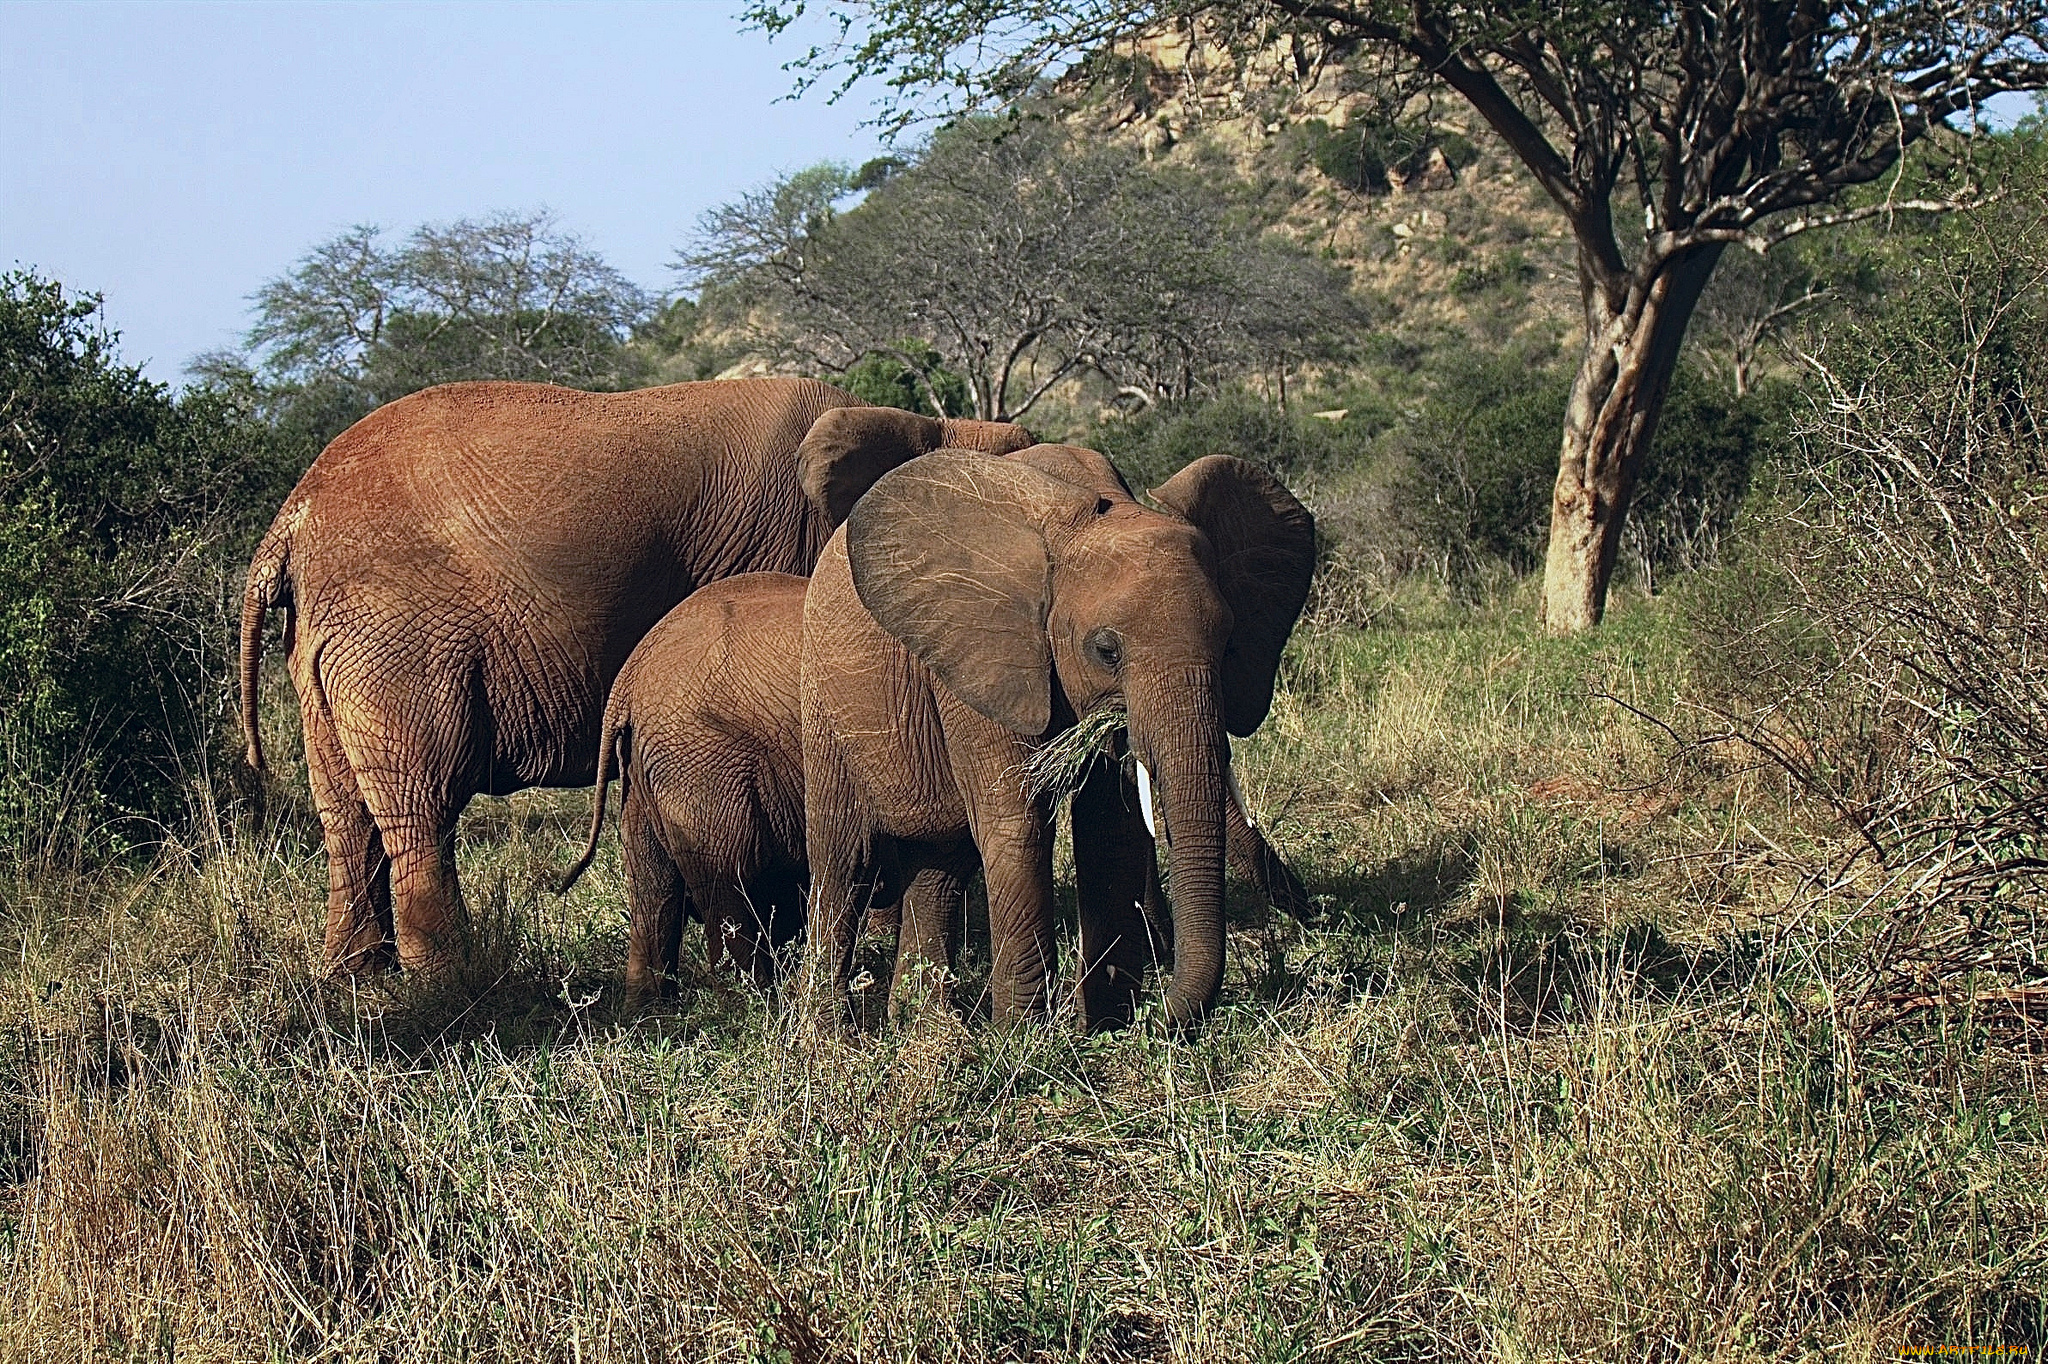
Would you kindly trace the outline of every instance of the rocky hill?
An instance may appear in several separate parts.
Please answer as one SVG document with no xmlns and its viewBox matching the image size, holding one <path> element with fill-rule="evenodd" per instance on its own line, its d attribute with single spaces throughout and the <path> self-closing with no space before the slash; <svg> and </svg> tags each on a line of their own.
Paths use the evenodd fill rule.
<svg viewBox="0 0 2048 1364">
<path fill-rule="evenodd" d="M 1560 214 L 1513 155 L 1459 103 L 1389 94 L 1346 66 L 1274 71 L 1272 80 L 1240 80 L 1221 49 L 1175 36 L 1093 58 L 1052 90 L 1061 117 L 1088 138 L 1123 140 L 1154 160 L 1215 178 L 1271 228 L 1346 268 L 1369 323 L 1354 358 L 1342 367 L 1246 375 L 1247 385 L 1269 399 L 1303 398 L 1339 411 L 1351 399 L 1400 401 L 1432 354 L 1448 349 L 1520 353 L 1540 362 L 1568 344 L 1580 325 L 1569 238 Z M 744 326 L 698 324 L 683 302 L 666 332 L 650 336 L 657 379 L 736 377 L 772 372 L 778 367 L 749 347 Z M 1108 413 L 1113 390 L 1083 375 L 1063 384 L 1033 412 L 1034 426 L 1074 436 Z M 1277 48 L 1260 58 L 1283 67 L 1291 55 Z"/>
<path fill-rule="evenodd" d="M 1370 75 L 1344 66 L 1312 67 L 1281 44 L 1251 59 L 1274 67 L 1268 80 L 1246 80 L 1223 48 L 1174 35 L 1096 59 L 1064 81 L 1058 92 L 1071 121 L 1100 134 L 1129 139 L 1154 158 L 1239 178 L 1255 195 L 1278 229 L 1349 268 L 1383 335 L 1371 349 L 1389 360 L 1459 337 L 1492 348 L 1518 345 L 1543 350 L 1566 343 L 1580 326 L 1571 245 L 1562 216 L 1517 159 L 1462 103 L 1385 92 Z"/>
</svg>

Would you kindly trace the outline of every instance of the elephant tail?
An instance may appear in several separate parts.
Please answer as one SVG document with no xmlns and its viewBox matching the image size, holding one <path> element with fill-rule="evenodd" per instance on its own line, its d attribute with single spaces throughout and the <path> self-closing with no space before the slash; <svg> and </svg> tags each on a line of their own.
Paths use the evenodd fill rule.
<svg viewBox="0 0 2048 1364">
<path fill-rule="evenodd" d="M 615 770 L 619 777 L 623 791 L 625 782 L 624 751 L 630 741 L 631 721 L 623 714 L 624 708 L 615 701 L 606 708 L 601 731 L 591 822 L 586 844 L 578 859 L 563 876 L 557 887 L 557 894 L 566 894 L 593 861 L 600 841 L 609 785 Z"/>
<path fill-rule="evenodd" d="M 263 646 L 263 626 L 268 610 L 289 602 L 291 585 L 289 567 L 292 534 L 304 518 L 304 503 L 288 503 L 257 548 L 250 567 L 242 606 L 239 646 L 239 675 L 241 698 L 241 725 L 246 745 L 245 758 L 251 768 L 261 772 L 266 766 L 261 742 L 258 711 L 258 685 Z"/>
</svg>

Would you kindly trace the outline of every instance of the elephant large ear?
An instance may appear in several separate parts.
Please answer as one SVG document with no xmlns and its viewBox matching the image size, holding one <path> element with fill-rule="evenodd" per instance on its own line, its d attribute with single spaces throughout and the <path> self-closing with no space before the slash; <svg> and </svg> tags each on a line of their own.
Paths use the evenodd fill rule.
<svg viewBox="0 0 2048 1364">
<path fill-rule="evenodd" d="M 1220 677 L 1227 729 L 1240 737 L 1251 734 L 1268 714 L 1283 647 L 1307 599 L 1315 561 L 1314 521 L 1310 513 L 1277 478 L 1259 466 L 1230 456 L 1212 455 L 1192 462 L 1149 495 L 1203 530 L 1218 555 L 1219 590 L 1236 618 Z"/>
<path fill-rule="evenodd" d="M 943 422 L 891 407 L 847 407 L 830 409 L 818 417 L 797 449 L 796 458 L 802 491 L 835 528 L 842 523 L 860 498 L 884 473 L 942 446 Z"/>
<path fill-rule="evenodd" d="M 1012 731 L 1036 737 L 1051 721 L 1051 655 L 1047 627 L 1053 569 L 1044 530 L 1056 522 L 1077 523 L 1094 512 L 1095 495 L 1034 469 L 1007 460 L 950 450 L 913 461 L 883 476 L 855 506 L 846 525 L 846 545 L 856 592 L 866 609 L 968 706 Z"/>
<path fill-rule="evenodd" d="M 1034 445 L 1034 437 L 1026 428 L 1012 423 L 960 419 L 940 420 L 890 407 L 843 407 L 821 413 L 796 451 L 799 479 L 806 496 L 834 528 L 843 523 L 854 505 L 882 475 L 910 460 L 943 448 L 965 448 L 999 456 Z"/>
</svg>

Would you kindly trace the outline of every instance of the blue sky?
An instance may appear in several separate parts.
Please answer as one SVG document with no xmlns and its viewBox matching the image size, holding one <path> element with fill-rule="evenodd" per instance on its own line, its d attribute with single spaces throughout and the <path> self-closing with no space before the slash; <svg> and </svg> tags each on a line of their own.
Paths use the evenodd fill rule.
<svg viewBox="0 0 2048 1364">
<path fill-rule="evenodd" d="M 815 35 L 742 33 L 734 15 L 744 0 L 584 3 L 362 0 L 142 4 L 137 0 L 0 0 L 0 268 L 28 264 L 74 288 L 102 291 L 126 359 L 174 381 L 194 354 L 235 342 L 249 322 L 247 297 L 319 241 L 363 221 L 400 233 L 424 221 L 543 207 L 641 285 L 662 292 L 674 286 L 666 264 L 702 210 L 776 173 L 831 158 L 857 163 L 879 150 L 865 99 L 782 101 L 791 81 L 779 67 Z M 2002 122 L 2028 107 L 2015 97 Z"/>
<path fill-rule="evenodd" d="M 799 40 L 739 31 L 740 0 L 674 0 L 670 3 L 122 3 L 0 3 L 0 268 L 28 264 L 74 288 L 102 291 L 125 358 L 159 379 L 176 380 L 193 354 L 235 342 L 248 323 L 248 296 L 317 242 L 359 221 L 401 232 L 423 221 L 543 207 L 642 286 L 673 289 L 668 260 L 701 211 L 778 172 L 829 159 L 859 162 L 879 148 L 865 100 L 778 102 L 791 85 L 780 65 L 801 50 Z"/>
</svg>

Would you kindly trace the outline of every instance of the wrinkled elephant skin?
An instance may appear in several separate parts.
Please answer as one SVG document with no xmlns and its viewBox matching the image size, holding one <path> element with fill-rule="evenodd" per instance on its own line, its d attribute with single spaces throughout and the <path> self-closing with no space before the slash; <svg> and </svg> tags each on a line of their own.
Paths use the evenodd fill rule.
<svg viewBox="0 0 2048 1364">
<path fill-rule="evenodd" d="M 605 395 L 530 384 L 468 383 L 428 389 L 375 411 L 330 443 L 287 500 L 255 555 L 244 600 L 241 639 L 243 716 L 251 763 L 262 766 L 255 697 L 265 611 L 285 606 L 290 673 L 298 694 L 311 783 L 331 862 L 325 950 L 334 970 L 376 969 L 395 955 L 408 969 L 448 963 L 459 955 L 461 923 L 453 854 L 455 821 L 471 795 L 590 783 L 604 699 L 615 674 L 643 633 L 694 588 L 745 572 L 807 573 L 831 528 L 798 479 L 799 450 L 817 421 L 838 409 L 826 429 L 835 450 L 809 462 L 828 471 L 849 460 L 848 485 L 949 442 L 1002 452 L 1030 444 L 1022 428 L 994 423 L 941 422 L 871 407 L 815 380 L 765 379 L 686 384 Z"/>
<path fill-rule="evenodd" d="M 637 1002 L 673 993 L 683 922 L 692 916 L 704 922 L 710 963 L 727 962 L 765 988 L 775 983 L 779 954 L 802 930 L 807 881 L 802 752 L 798 690 L 805 579 L 784 574 L 747 574 L 703 587 L 667 614 L 635 647 L 613 684 L 603 718 L 591 828 L 585 850 L 562 884 L 565 891 L 588 865 L 599 843 L 608 785 L 615 774 L 621 787 L 620 819 L 629 897 L 628 996 Z M 911 899 L 904 965 L 932 956 L 943 967 L 956 935 L 963 887 L 956 877 L 921 881 Z"/>
<path fill-rule="evenodd" d="M 806 602 L 801 693 L 816 982 L 828 1000 L 844 999 L 855 927 L 878 883 L 979 851 L 989 892 L 992 1012 L 1008 1019 L 1047 1009 L 1053 972 L 1050 805 L 1025 793 L 1018 771 L 1033 749 L 1102 704 L 1124 703 L 1130 749 L 1159 785 L 1161 832 L 1170 843 L 1175 967 L 1164 1005 L 1171 1024 L 1193 1023 L 1212 1003 L 1223 966 L 1222 878 L 1228 838 L 1229 734 L 1248 734 L 1266 715 L 1281 648 L 1302 606 L 1313 565 L 1313 523 L 1301 505 L 1263 469 L 1223 456 L 1201 459 L 1152 494 L 1165 510 L 1146 508 L 1121 491 L 1084 487 L 1056 465 L 1088 464 L 1101 456 L 1062 448 L 1000 460 L 946 450 L 882 474 L 820 557 Z M 1143 950 L 1142 887 L 1083 885 L 1082 949 L 1093 968 L 1120 973 Z M 1077 831 L 1133 818 L 1104 796 L 1076 809 Z M 1139 832 L 1116 827 L 1104 846 L 1138 847 Z"/>
</svg>

